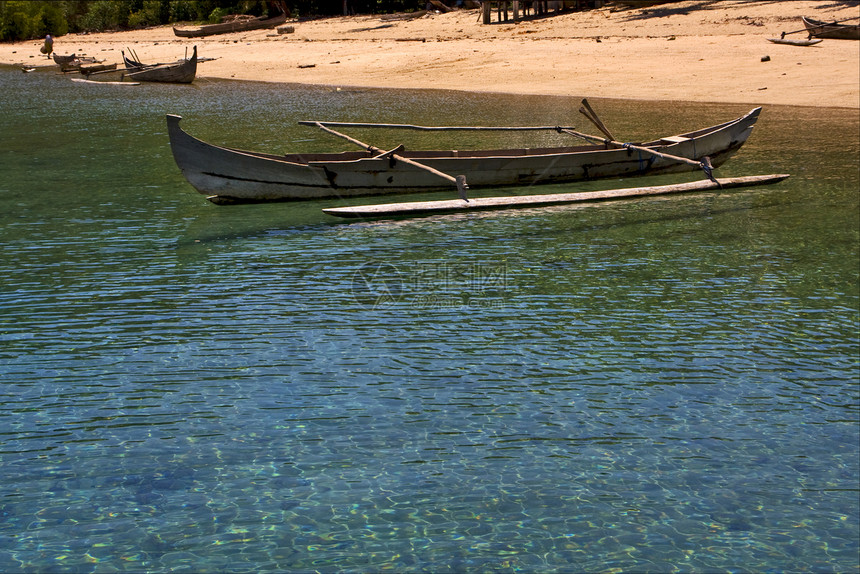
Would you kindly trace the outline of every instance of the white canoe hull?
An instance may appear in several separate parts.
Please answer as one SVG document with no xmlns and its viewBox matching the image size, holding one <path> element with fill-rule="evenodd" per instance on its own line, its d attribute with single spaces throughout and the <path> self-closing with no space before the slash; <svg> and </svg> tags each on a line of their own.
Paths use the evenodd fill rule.
<svg viewBox="0 0 860 574">
<path fill-rule="evenodd" d="M 281 156 L 224 148 L 206 143 L 191 136 L 181 129 L 179 116 L 167 115 L 168 132 L 174 159 L 191 185 L 215 203 L 295 200 L 453 190 L 453 185 L 438 176 L 397 160 L 373 158 L 368 151 L 323 154 L 292 154 Z M 575 147 L 473 151 L 423 151 L 399 152 L 403 156 L 453 176 L 465 174 L 469 187 L 524 186 L 613 177 L 693 171 L 695 166 L 654 156 L 646 152 L 595 145 Z M 715 168 L 723 163 L 746 142 L 762 108 L 756 108 L 741 118 L 712 127 L 639 145 L 667 154 L 698 160 L 708 155 Z"/>
</svg>

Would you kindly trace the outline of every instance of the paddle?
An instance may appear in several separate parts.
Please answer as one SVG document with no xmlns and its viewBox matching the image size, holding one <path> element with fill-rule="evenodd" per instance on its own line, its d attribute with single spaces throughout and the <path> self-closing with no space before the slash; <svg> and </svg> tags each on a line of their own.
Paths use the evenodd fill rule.
<svg viewBox="0 0 860 574">
<path fill-rule="evenodd" d="M 590 105 L 586 98 L 582 98 L 583 107 L 580 107 L 579 111 L 588 119 L 605 135 L 611 140 L 615 140 L 616 139 L 611 133 Z"/>
<path fill-rule="evenodd" d="M 336 131 L 317 121 L 299 121 L 299 125 L 308 125 L 315 126 L 331 134 L 342 138 L 365 149 L 371 153 L 376 154 L 373 158 L 385 158 L 389 157 L 407 164 L 418 168 L 440 177 L 455 184 L 457 188 L 460 199 L 468 202 L 466 194 L 467 186 L 465 175 L 459 175 L 455 177 L 442 172 L 424 164 L 402 156 L 396 153 L 404 148 L 402 145 L 392 150 L 386 151 L 376 147 L 364 143 L 345 134 Z"/>
<path fill-rule="evenodd" d="M 787 32 L 782 32 L 780 38 L 784 38 L 786 35 L 809 31 L 817 28 L 821 28 L 832 25 L 837 24 L 848 21 L 859 19 L 858 17 L 853 17 L 851 18 L 847 18 L 842 20 L 824 23 L 819 24 L 808 28 L 806 27 L 803 29 Z"/>
<path fill-rule="evenodd" d="M 146 65 L 140 60 L 135 51 L 130 48 L 129 47 L 129 52 L 136 62 L 142 66 Z"/>
</svg>

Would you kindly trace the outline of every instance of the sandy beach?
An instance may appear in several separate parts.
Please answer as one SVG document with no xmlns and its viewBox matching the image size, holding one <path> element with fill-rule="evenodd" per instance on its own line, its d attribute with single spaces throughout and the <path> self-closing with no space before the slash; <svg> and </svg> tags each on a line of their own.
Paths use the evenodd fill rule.
<svg viewBox="0 0 860 574">
<path fill-rule="evenodd" d="M 201 58 L 213 58 L 198 65 L 198 83 L 214 78 L 349 87 L 452 89 L 461 91 L 635 99 L 860 108 L 860 42 L 828 39 L 813 47 L 778 45 L 767 40 L 802 28 L 801 14 L 830 22 L 860 16 L 859 2 L 683 1 L 640 9 L 619 10 L 613 7 L 498 23 L 495 11 L 490 25 L 483 25 L 480 10 L 459 10 L 447 13 L 430 13 L 412 20 L 391 20 L 376 14 L 287 22 L 295 31 L 282 34 L 273 29 L 189 39 L 175 37 L 171 27 L 112 33 L 72 34 L 55 39 L 56 53 L 85 55 L 109 62 L 121 62 L 121 50 L 131 47 L 144 62 L 165 62 L 182 58 L 196 44 Z M 40 41 L 0 44 L 0 64 L 46 66 L 50 63 L 39 53 Z M 804 40 L 806 32 L 788 36 Z"/>
</svg>

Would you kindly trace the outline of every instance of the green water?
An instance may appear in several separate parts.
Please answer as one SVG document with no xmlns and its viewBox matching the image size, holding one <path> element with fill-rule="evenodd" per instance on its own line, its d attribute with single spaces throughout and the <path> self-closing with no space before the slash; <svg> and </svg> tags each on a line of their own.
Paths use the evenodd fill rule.
<svg viewBox="0 0 860 574">
<path fill-rule="evenodd" d="M 319 211 L 335 201 L 217 207 L 189 188 L 171 159 L 163 115 L 178 112 L 188 132 L 213 143 L 263 151 L 338 150 L 343 142 L 294 123 L 303 119 L 441 124 L 585 124 L 578 117 L 579 98 L 525 98 L 433 92 L 386 92 L 202 81 L 189 86 L 108 87 L 74 84 L 54 74 L 2 70 L 0 110 L 0 310 L 0 570 L 11 572 L 320 571 L 536 572 L 651 571 L 847 572 L 860 570 L 860 488 L 858 246 L 860 239 L 860 121 L 857 110 L 766 107 L 746 147 L 717 172 L 722 176 L 788 172 L 793 177 L 773 187 L 582 206 L 380 222 L 334 220 Z M 677 133 L 738 117 L 752 106 L 630 102 L 590 99 L 607 124 L 623 140 Z M 354 136 L 378 145 L 469 147 L 560 143 L 559 136 L 424 137 L 356 130 Z M 556 192 L 607 187 L 606 182 L 515 190 Z M 611 182 L 666 183 L 694 179 L 690 174 Z"/>
</svg>

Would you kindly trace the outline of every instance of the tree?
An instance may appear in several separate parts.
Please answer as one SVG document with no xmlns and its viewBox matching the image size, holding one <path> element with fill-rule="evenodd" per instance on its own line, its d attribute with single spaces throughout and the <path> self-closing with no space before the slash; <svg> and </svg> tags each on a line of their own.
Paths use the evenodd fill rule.
<svg viewBox="0 0 860 574">
<path fill-rule="evenodd" d="M 47 33 L 59 37 L 70 32 L 101 31 L 145 27 L 183 21 L 220 21 L 220 16 L 230 14 L 271 15 L 280 11 L 304 15 L 340 15 L 346 10 L 350 13 L 379 13 L 415 9 L 423 4 L 423 0 L 135 0 L 67 0 L 45 1 L 0 0 L 0 41 L 17 41 L 44 37 Z"/>
</svg>

